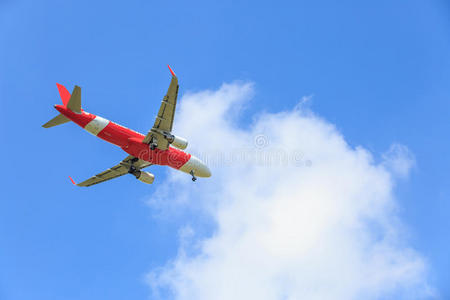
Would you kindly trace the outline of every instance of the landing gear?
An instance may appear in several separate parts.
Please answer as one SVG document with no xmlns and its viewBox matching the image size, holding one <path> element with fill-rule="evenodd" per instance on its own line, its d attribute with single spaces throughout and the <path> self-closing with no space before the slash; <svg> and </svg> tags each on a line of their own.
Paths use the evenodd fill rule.
<svg viewBox="0 0 450 300">
<path fill-rule="evenodd" d="M 140 169 L 133 165 L 140 159 L 136 157 L 135 157 L 130 160 L 129 159 L 130 165 L 128 169 L 128 173 L 133 175 L 137 178 L 135 179 L 140 179 L 142 171 L 141 173 Z"/>
<path fill-rule="evenodd" d="M 157 141 L 156 137 L 152 137 L 150 142 L 149 145 L 150 143 L 150 148 L 151 150 L 155 150 L 157 147 Z"/>
<path fill-rule="evenodd" d="M 133 165 L 131 165 L 128 171 L 128 173 L 135 175 L 139 170 Z"/>
<path fill-rule="evenodd" d="M 128 161 L 129 166 L 128 169 L 128 173 L 135 175 L 139 170 L 134 166 L 134 162 L 135 164 L 139 159 L 138 157 L 134 157 L 129 160 Z"/>
<path fill-rule="evenodd" d="M 191 170 L 190 173 L 192 176 L 192 180 L 194 183 L 197 179 L 194 174 L 193 170 Z"/>
</svg>

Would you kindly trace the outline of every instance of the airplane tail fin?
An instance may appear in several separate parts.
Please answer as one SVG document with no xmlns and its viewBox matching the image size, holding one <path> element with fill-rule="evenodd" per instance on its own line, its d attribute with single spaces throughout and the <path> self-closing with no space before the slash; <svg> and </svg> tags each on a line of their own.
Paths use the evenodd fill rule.
<svg viewBox="0 0 450 300">
<path fill-rule="evenodd" d="M 69 92 L 64 86 L 57 83 L 58 90 L 64 106 L 68 108 L 77 113 L 81 113 L 81 89 L 79 86 L 75 86 L 71 95 Z"/>
<path fill-rule="evenodd" d="M 66 123 L 70 121 L 71 120 L 61 114 L 59 114 L 59 115 L 55 117 L 43 125 L 41 127 L 48 128 L 58 125 Z"/>
<path fill-rule="evenodd" d="M 57 83 L 57 87 L 64 106 L 76 113 L 81 113 L 81 89 L 79 86 L 75 86 L 71 95 L 64 86 Z M 71 120 L 61 114 L 58 115 L 43 125 L 44 128 L 48 128 L 66 123 Z"/>
<path fill-rule="evenodd" d="M 64 106 L 67 106 L 68 102 L 69 102 L 71 95 L 69 92 L 63 85 L 56 83 L 58 90 Z"/>
</svg>

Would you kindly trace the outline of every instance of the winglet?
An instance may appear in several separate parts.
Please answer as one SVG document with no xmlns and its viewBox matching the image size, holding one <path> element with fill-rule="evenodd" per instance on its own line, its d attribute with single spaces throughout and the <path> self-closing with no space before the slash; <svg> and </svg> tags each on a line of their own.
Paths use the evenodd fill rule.
<svg viewBox="0 0 450 300">
<path fill-rule="evenodd" d="M 168 67 L 172 75 L 172 76 L 176 77 L 175 73 L 173 71 L 170 66 L 169 64 Z"/>
<path fill-rule="evenodd" d="M 72 179 L 70 175 L 69 178 L 74 185 L 77 185 L 73 179 Z"/>
</svg>

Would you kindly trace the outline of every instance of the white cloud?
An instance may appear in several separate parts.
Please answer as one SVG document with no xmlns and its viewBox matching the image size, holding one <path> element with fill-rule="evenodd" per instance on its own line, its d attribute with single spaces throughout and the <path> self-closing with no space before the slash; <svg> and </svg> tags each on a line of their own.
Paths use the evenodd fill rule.
<svg viewBox="0 0 450 300">
<path fill-rule="evenodd" d="M 415 164 L 415 159 L 413 154 L 409 150 L 406 146 L 399 144 L 393 144 L 387 152 L 383 154 L 384 164 L 392 173 L 401 177 L 406 177 L 409 173 L 411 169 Z"/>
<path fill-rule="evenodd" d="M 291 111 L 255 115 L 251 126 L 244 128 L 238 125 L 239 113 L 253 94 L 253 85 L 244 83 L 223 84 L 219 90 L 185 94 L 180 101 L 175 133 L 189 138 L 191 150 L 203 159 L 209 159 L 213 176 L 193 184 L 185 175 L 171 172 L 166 187 L 158 187 L 152 204 L 159 206 L 169 214 L 177 210 L 194 208 L 215 221 L 216 228 L 211 236 L 196 235 L 196 228 L 188 227 L 183 233 L 178 256 L 161 268 L 150 273 L 147 279 L 155 295 L 161 294 L 177 299 L 378 299 L 389 296 L 418 299 L 432 297 L 434 292 L 427 282 L 427 264 L 423 257 L 407 244 L 403 227 L 396 215 L 396 206 L 393 190 L 395 177 L 388 166 L 395 166 L 396 171 L 405 176 L 409 169 L 409 153 L 401 146 L 385 157 L 386 161 L 377 165 L 370 153 L 362 147 L 351 148 L 333 125 L 318 117 L 300 105 Z"/>
</svg>

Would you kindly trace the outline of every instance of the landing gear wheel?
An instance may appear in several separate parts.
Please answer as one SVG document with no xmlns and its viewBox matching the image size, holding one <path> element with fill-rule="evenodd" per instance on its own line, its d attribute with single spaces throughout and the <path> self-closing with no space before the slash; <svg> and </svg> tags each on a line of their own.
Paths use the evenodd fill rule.
<svg viewBox="0 0 450 300">
<path fill-rule="evenodd" d="M 192 180 L 194 183 L 197 179 L 194 174 L 193 170 L 191 170 L 190 173 L 192 176 Z"/>
<path fill-rule="evenodd" d="M 157 146 L 157 139 L 153 136 L 150 141 L 149 146 L 150 144 L 150 148 L 151 150 L 155 150 L 155 149 Z"/>
<path fill-rule="evenodd" d="M 128 171 L 128 173 L 135 175 L 139 170 L 135 167 L 136 166 L 131 165 Z"/>
</svg>

